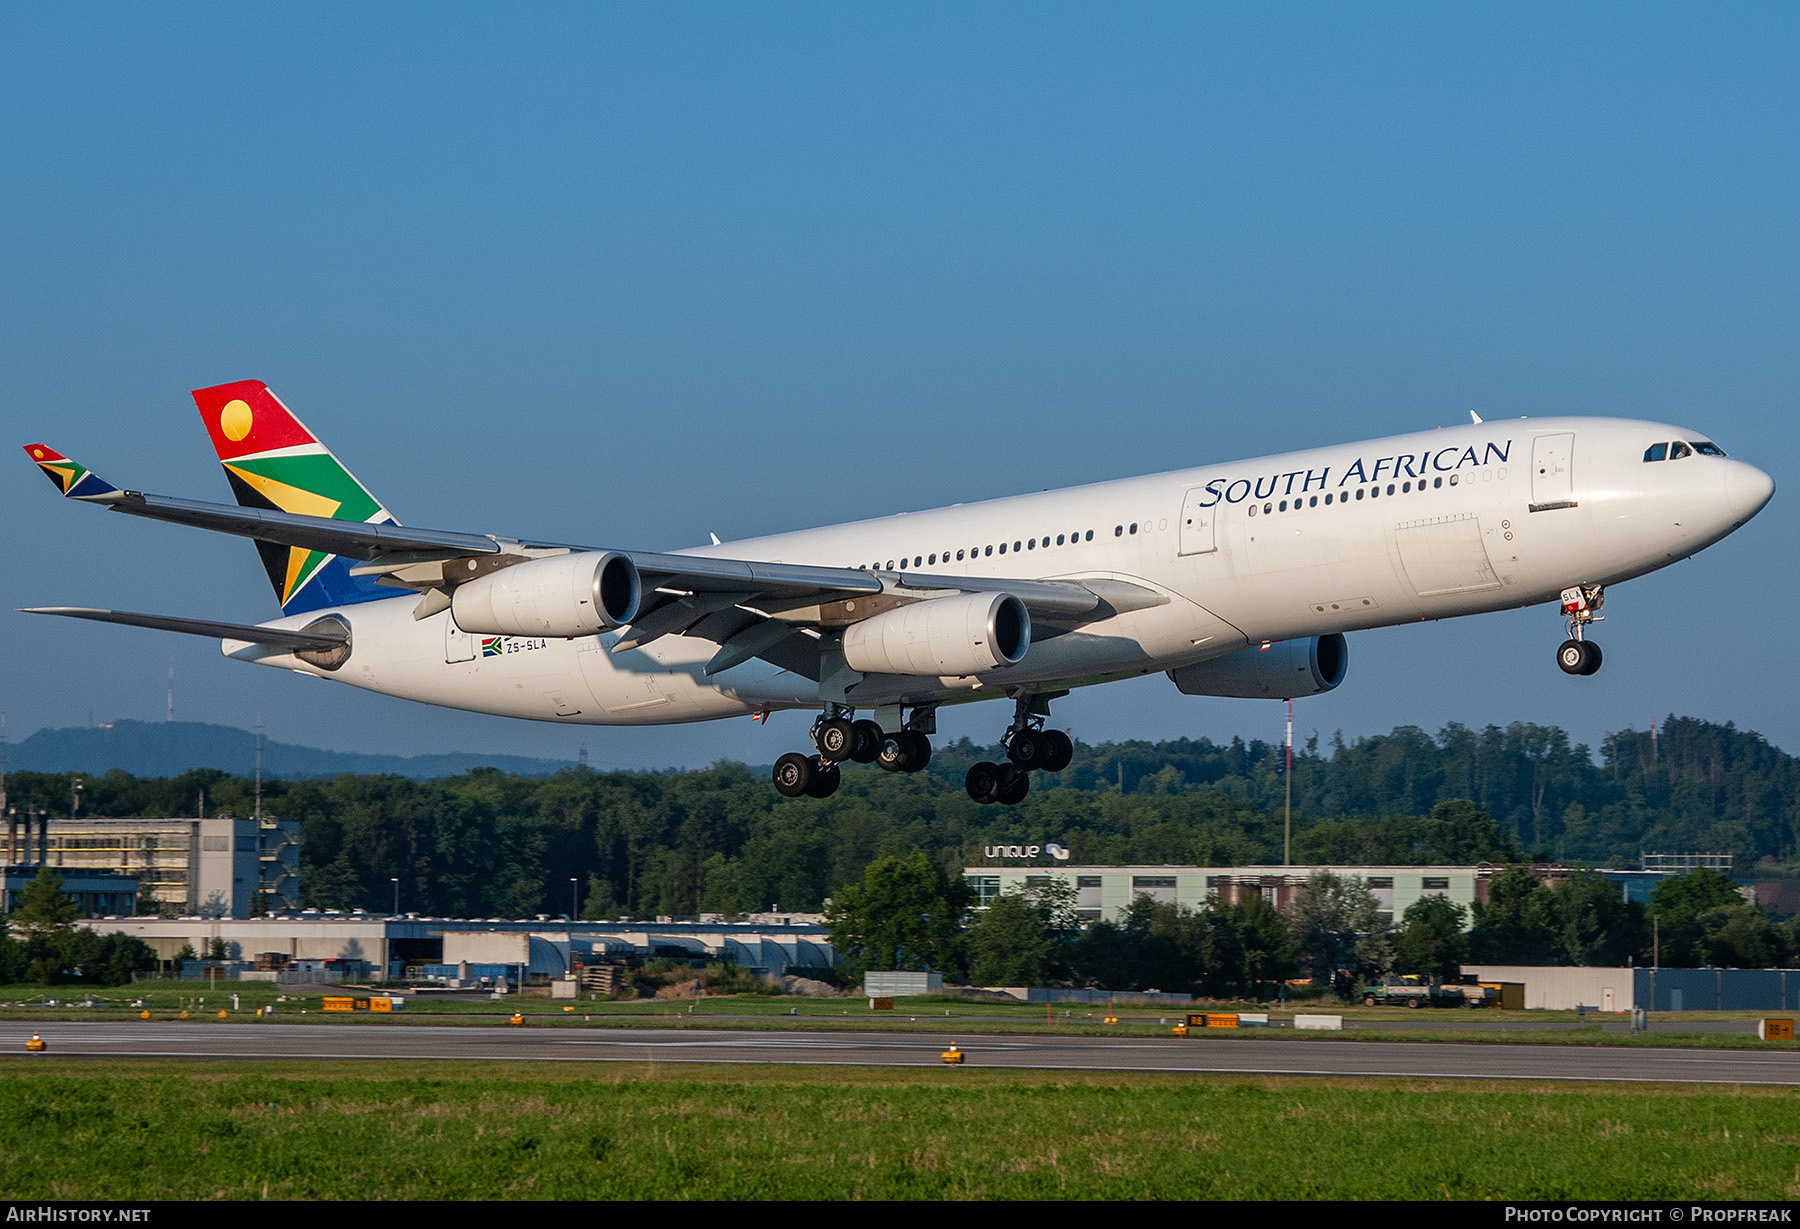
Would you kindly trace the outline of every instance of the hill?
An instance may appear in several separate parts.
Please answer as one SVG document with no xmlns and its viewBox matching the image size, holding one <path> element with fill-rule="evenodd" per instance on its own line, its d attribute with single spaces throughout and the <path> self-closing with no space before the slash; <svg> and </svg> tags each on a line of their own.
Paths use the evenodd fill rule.
<svg viewBox="0 0 1800 1229">
<path fill-rule="evenodd" d="M 141 778 L 174 778 L 197 768 L 211 768 L 242 778 L 254 774 L 257 738 L 253 732 L 208 723 L 119 720 L 106 727 L 43 729 L 11 747 L 4 766 L 8 771 L 105 773 L 116 769 Z M 264 739 L 262 766 L 264 778 L 327 779 L 348 773 L 362 775 L 397 775 L 420 781 L 455 776 L 483 766 L 524 777 L 545 777 L 572 766 L 569 762 L 527 757 L 460 752 L 405 757 L 322 750 Z"/>
</svg>

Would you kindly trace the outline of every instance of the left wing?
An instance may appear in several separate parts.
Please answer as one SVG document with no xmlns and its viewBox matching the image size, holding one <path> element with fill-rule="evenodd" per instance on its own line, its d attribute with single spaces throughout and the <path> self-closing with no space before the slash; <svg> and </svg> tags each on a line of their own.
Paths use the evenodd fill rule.
<svg viewBox="0 0 1800 1229">
<path fill-rule="evenodd" d="M 698 636 L 721 645 L 704 672 L 717 673 L 756 656 L 817 680 L 824 636 L 906 604 L 971 593 L 1006 593 L 1018 598 L 1033 617 L 1032 638 L 1040 639 L 1131 610 L 1165 604 L 1169 598 L 1143 587 L 1111 579 L 1050 581 L 890 572 L 590 547 L 333 518 L 149 494 L 116 487 L 46 445 L 33 443 L 24 449 L 66 496 L 122 513 L 355 559 L 350 573 L 423 594 L 414 616 L 424 618 L 452 606 L 456 589 L 515 566 L 573 554 L 595 556 L 591 618 L 601 625 L 628 629 L 612 651 L 624 652 L 671 634 Z M 538 589 L 509 583 L 506 600 L 526 619 L 537 618 Z M 509 634 L 565 634 L 553 620 L 536 630 Z M 105 616 L 49 607 L 41 612 L 92 618 Z M 614 580 L 611 600 L 602 593 L 602 569 Z"/>
</svg>

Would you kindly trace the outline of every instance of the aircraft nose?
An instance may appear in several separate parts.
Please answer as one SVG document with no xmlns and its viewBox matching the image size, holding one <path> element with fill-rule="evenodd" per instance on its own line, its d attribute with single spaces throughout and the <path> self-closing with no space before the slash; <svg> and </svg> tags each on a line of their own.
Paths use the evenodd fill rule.
<svg viewBox="0 0 1800 1229">
<path fill-rule="evenodd" d="M 1734 513 L 1742 523 L 1757 514 L 1771 500 L 1775 487 L 1774 481 L 1767 473 L 1745 462 L 1733 460 L 1727 475 L 1726 488 L 1727 499 Z"/>
</svg>

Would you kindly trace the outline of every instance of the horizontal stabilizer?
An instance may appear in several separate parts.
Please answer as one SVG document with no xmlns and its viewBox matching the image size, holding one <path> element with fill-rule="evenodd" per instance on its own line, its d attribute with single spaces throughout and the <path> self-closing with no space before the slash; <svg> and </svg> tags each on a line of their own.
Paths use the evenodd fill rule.
<svg viewBox="0 0 1800 1229">
<path fill-rule="evenodd" d="M 333 648 L 347 643 L 348 636 L 340 631 L 287 629 L 90 608 L 50 607 L 25 609 L 20 612 L 64 616 L 266 645 L 293 650 L 317 650 Z"/>
</svg>

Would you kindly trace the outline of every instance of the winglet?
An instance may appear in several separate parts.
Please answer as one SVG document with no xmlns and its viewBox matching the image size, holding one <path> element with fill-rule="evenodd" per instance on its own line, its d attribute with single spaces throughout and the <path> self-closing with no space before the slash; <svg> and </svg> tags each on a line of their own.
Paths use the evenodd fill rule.
<svg viewBox="0 0 1800 1229">
<path fill-rule="evenodd" d="M 66 497 L 99 502 L 111 502 L 123 494 L 121 490 L 107 482 L 81 465 L 42 443 L 36 443 L 23 446 L 28 455 Z"/>
</svg>

